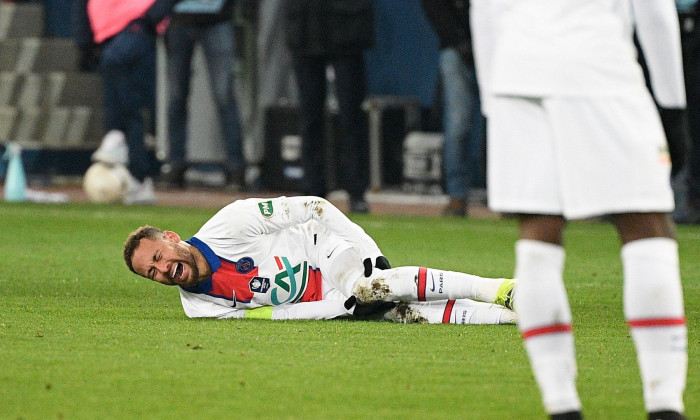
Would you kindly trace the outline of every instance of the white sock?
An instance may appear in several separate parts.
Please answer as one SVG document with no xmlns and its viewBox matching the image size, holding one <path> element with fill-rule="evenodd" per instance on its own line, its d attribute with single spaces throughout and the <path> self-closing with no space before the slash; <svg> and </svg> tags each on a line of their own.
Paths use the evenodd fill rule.
<svg viewBox="0 0 700 420">
<path fill-rule="evenodd" d="M 496 279 L 492 278 L 486 278 L 474 275 L 458 272 L 429 268 L 422 268 L 418 278 L 417 289 L 417 296 L 418 300 L 431 301 L 449 299 L 471 299 L 483 302 L 491 303 L 495 300 L 498 289 L 505 279 L 501 278 Z M 421 282 L 421 273 L 425 272 L 425 281 Z"/>
<path fill-rule="evenodd" d="M 516 265 L 515 278 L 519 279 L 515 287 L 515 309 L 518 315 L 518 327 L 524 339 L 524 345 L 529 357 L 535 378 L 539 386 L 546 412 L 552 414 L 580 410 L 581 405 L 575 386 L 577 371 L 573 334 L 571 328 L 571 314 L 563 279 L 565 252 L 561 246 L 533 240 L 519 240 L 516 244 Z"/>
<path fill-rule="evenodd" d="M 680 278 L 677 245 L 676 241 L 666 238 L 648 238 L 627 243 L 621 249 L 624 277 L 624 312 L 631 329 L 631 333 L 635 343 L 643 386 L 646 411 L 674 410 L 683 413 L 683 393 L 685 388 L 687 371 L 687 331 L 684 314 L 682 290 Z"/>
<path fill-rule="evenodd" d="M 499 287 L 505 279 L 486 278 L 464 273 L 423 267 L 406 266 L 382 270 L 375 270 L 370 278 L 360 279 L 354 286 L 353 293 L 362 301 L 384 300 L 389 301 L 431 301 L 455 299 L 471 299 L 488 302 L 493 302 Z"/>
<path fill-rule="evenodd" d="M 423 323 L 438 324 L 442 323 L 463 324 L 514 324 L 516 317 L 515 313 L 499 305 L 465 299 L 454 300 L 425 302 L 401 302 L 393 309 L 385 314 L 384 319 L 391 321 L 405 323 Z"/>
<path fill-rule="evenodd" d="M 537 335 L 525 339 L 524 344 L 530 360 L 532 369 L 537 383 L 540 389 L 545 410 L 549 414 L 555 414 L 581 410 L 581 405 L 575 385 L 577 373 L 577 367 L 574 355 L 575 351 L 573 333 L 562 333 Z"/>
</svg>

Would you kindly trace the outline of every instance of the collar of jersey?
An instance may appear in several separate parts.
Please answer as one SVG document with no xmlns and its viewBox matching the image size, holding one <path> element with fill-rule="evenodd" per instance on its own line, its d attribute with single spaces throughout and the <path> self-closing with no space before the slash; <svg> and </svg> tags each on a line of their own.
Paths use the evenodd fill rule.
<svg viewBox="0 0 700 420">
<path fill-rule="evenodd" d="M 221 262 L 219 258 L 207 244 L 195 237 L 193 237 L 185 241 L 185 242 L 195 247 L 202 253 L 210 267 L 212 271 L 212 274 L 218 270 L 221 266 Z"/>
<path fill-rule="evenodd" d="M 203 254 L 213 273 L 220 268 L 221 264 L 220 260 L 207 244 L 200 240 L 194 237 L 193 237 L 185 241 L 185 242 L 195 247 Z M 211 277 L 191 288 L 181 287 L 185 290 L 192 293 L 206 293 L 212 290 L 212 277 Z"/>
</svg>

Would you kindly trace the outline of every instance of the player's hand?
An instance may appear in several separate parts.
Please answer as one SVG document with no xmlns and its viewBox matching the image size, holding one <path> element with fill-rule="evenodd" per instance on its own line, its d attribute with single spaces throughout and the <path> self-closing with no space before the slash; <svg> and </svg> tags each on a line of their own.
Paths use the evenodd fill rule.
<svg viewBox="0 0 700 420">
<path fill-rule="evenodd" d="M 381 315 L 397 306 L 395 302 L 388 302 L 380 301 L 365 303 L 358 303 L 355 296 L 352 296 L 344 302 L 345 308 L 355 316 L 359 318 L 366 318 Z"/>
<path fill-rule="evenodd" d="M 376 259 L 376 262 L 373 264 L 372 258 L 366 258 L 363 260 L 364 268 L 364 276 L 368 277 L 372 276 L 373 268 L 383 269 L 387 269 L 391 268 L 390 264 L 387 258 L 383 255 L 379 255 Z"/>
<path fill-rule="evenodd" d="M 684 108 L 667 108 L 659 107 L 659 113 L 667 140 L 672 166 L 672 176 L 675 176 L 685 164 L 686 152 L 690 146 L 690 137 L 688 123 L 687 110 Z"/>
</svg>

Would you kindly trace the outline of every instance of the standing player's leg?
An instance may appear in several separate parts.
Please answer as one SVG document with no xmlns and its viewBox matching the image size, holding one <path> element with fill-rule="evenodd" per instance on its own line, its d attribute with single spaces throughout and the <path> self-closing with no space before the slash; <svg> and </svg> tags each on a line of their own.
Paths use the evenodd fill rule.
<svg viewBox="0 0 700 420">
<path fill-rule="evenodd" d="M 520 239 L 516 244 L 516 265 L 515 276 L 518 277 L 516 310 L 518 314 L 518 326 L 532 367 L 533 373 L 540 388 L 545 409 L 554 418 L 577 418 L 581 409 L 581 405 L 576 388 L 577 367 L 576 363 L 571 311 L 563 280 L 563 271 L 565 259 L 565 251 L 562 245 L 562 237 L 565 221 L 562 216 L 524 216 L 520 215 Z"/>
<path fill-rule="evenodd" d="M 607 161 L 614 164 L 607 172 L 616 174 L 613 192 L 619 201 L 614 222 L 623 245 L 621 250 L 624 284 L 623 291 L 624 311 L 635 345 L 643 384 L 645 405 L 652 418 L 682 418 L 684 392 L 687 370 L 687 330 L 685 322 L 675 229 L 669 215 L 673 208 L 673 195 L 670 186 L 670 167 L 664 134 L 652 98 L 632 96 L 599 103 L 600 118 L 614 118 L 614 124 L 607 124 L 618 129 L 613 137 L 595 136 L 618 150 L 619 156 L 610 155 Z M 656 416 L 656 412 L 671 413 L 669 417 Z M 604 150 L 600 144 L 597 150 Z"/>
<path fill-rule="evenodd" d="M 580 418 L 581 405 L 576 388 L 577 369 L 570 307 L 563 280 L 565 251 L 562 245 L 568 191 L 574 189 L 567 183 L 570 179 L 561 170 L 572 165 L 560 162 L 562 152 L 568 151 L 573 139 L 569 132 L 561 132 L 575 126 L 577 131 L 586 132 L 574 121 L 560 122 L 552 112 L 552 99 L 496 97 L 490 101 L 488 127 L 488 205 L 494 211 L 519 214 L 520 238 L 515 245 L 516 259 L 515 279 L 517 277 L 515 310 L 518 314 L 518 327 L 540 391 L 546 412 L 554 418 Z M 578 193 L 588 190 L 572 191 Z"/>
<path fill-rule="evenodd" d="M 679 415 L 684 411 L 683 394 L 685 388 L 687 371 L 687 331 L 684 313 L 682 289 L 680 278 L 677 243 L 674 238 L 674 228 L 668 214 L 656 213 L 623 214 L 616 216 L 615 223 L 623 243 L 621 252 L 624 282 L 623 294 L 624 300 L 624 313 L 635 343 L 642 381 L 646 408 L 649 413 L 674 412 Z"/>
</svg>

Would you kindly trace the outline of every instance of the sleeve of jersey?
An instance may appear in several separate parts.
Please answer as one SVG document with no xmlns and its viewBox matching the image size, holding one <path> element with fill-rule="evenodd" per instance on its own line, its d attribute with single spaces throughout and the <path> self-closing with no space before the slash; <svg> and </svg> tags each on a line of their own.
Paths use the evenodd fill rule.
<svg viewBox="0 0 700 420">
<path fill-rule="evenodd" d="M 240 318 L 255 319 L 286 320 L 316 320 L 333 319 L 350 314 L 344 306 L 344 300 L 325 300 L 309 302 L 302 302 L 277 306 L 265 306 L 249 309 L 241 309 L 211 300 L 206 300 L 195 294 L 180 289 L 182 305 L 186 315 L 190 318 L 207 318 L 230 319 Z"/>
<path fill-rule="evenodd" d="M 649 71 L 654 96 L 659 105 L 665 108 L 685 108 L 686 104 L 682 60 L 679 23 L 674 0 L 632 0 L 636 31 Z"/>
<path fill-rule="evenodd" d="M 290 222 L 295 225 L 311 220 L 316 220 L 330 231 L 341 237 L 350 243 L 359 250 L 362 257 L 370 257 L 375 258 L 382 254 L 374 240 L 359 226 L 346 217 L 340 210 L 331 203 L 322 198 L 310 196 L 301 196 L 285 198 L 288 206 Z"/>
<path fill-rule="evenodd" d="M 245 310 L 233 307 L 223 302 L 217 302 L 215 298 L 207 300 L 196 294 L 180 289 L 181 302 L 185 313 L 189 318 L 218 318 L 222 319 L 229 318 L 243 318 L 245 314 Z"/>
<path fill-rule="evenodd" d="M 363 257 L 375 257 L 382 254 L 374 240 L 359 226 L 351 221 L 338 209 L 332 204 L 323 198 L 312 196 L 287 197 L 283 196 L 271 199 L 258 199 L 254 198 L 236 201 L 223 209 L 214 217 L 208 221 L 200 231 L 217 232 L 219 236 L 227 238 L 235 237 L 241 240 L 248 240 L 257 236 L 272 233 L 305 223 L 311 220 L 315 220 L 332 232 L 346 240 L 359 250 Z"/>
<path fill-rule="evenodd" d="M 472 38 L 472 45 L 479 88 L 482 113 L 487 117 L 490 98 L 490 81 L 492 53 L 495 45 L 494 16 L 492 0 L 472 0 L 470 8 L 470 23 Z"/>
<path fill-rule="evenodd" d="M 257 311 L 260 309 L 270 308 L 270 319 L 275 320 L 319 320 L 332 319 L 349 315 L 349 313 L 344 306 L 344 300 L 320 300 L 322 301 L 302 302 L 271 307 L 256 308 L 252 311 Z M 248 313 L 245 318 L 249 318 Z"/>
</svg>

